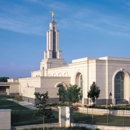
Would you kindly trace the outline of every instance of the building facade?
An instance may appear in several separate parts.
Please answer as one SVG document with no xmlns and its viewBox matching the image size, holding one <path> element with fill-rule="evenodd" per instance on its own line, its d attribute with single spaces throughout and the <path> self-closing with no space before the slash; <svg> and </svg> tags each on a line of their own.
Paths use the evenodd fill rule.
<svg viewBox="0 0 130 130">
<path fill-rule="evenodd" d="M 31 77 L 25 78 L 12 79 L 8 79 L 8 83 L 0 83 L 0 85 L 1 89 L 4 85 L 5 87 L 4 92 L 5 91 L 7 95 L 13 95 L 17 93 L 19 93 L 23 98 L 25 100 L 29 102 L 35 103 L 36 101 L 34 94 L 36 92 L 40 92 L 40 93 L 48 91 L 49 93 L 49 101 L 47 102 L 58 102 L 59 98 L 57 94 L 58 90 L 58 86 L 61 84 L 66 85 L 72 84 L 72 85 L 76 84 L 80 87 L 82 88 L 82 104 L 89 104 L 92 102 L 87 98 L 87 94 L 93 82 L 96 82 L 97 86 L 99 86 L 101 90 L 100 95 L 101 96 L 97 99 L 96 104 L 111 104 L 109 103 L 117 104 L 121 104 L 123 103 L 128 104 L 130 101 L 130 58 L 105 57 L 97 58 L 89 58 L 89 57 L 73 60 L 71 61 L 73 62 L 68 65 L 67 66 L 65 61 L 62 57 L 62 51 L 59 50 L 59 32 L 56 28 L 56 23 L 54 20 L 54 16 L 53 14 L 52 20 L 49 27 L 50 27 L 48 32 L 47 30 L 47 41 L 46 50 L 44 53 L 44 59 L 41 61 L 40 66 L 40 70 L 35 71 L 31 72 Z"/>
</svg>

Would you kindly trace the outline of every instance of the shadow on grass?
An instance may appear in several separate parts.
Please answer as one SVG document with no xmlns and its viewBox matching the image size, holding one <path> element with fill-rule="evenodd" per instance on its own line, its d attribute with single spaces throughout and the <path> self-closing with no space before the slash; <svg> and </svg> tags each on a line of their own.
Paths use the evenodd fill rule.
<svg viewBox="0 0 130 130">
<path fill-rule="evenodd" d="M 19 110 L 15 111 L 12 111 L 11 114 L 11 125 L 14 126 L 26 125 L 37 124 L 42 124 L 43 122 L 43 121 L 42 117 L 38 116 L 34 116 L 35 110 Z M 53 118 L 45 118 L 45 123 L 58 123 L 58 112 L 52 110 L 53 116 Z"/>
</svg>

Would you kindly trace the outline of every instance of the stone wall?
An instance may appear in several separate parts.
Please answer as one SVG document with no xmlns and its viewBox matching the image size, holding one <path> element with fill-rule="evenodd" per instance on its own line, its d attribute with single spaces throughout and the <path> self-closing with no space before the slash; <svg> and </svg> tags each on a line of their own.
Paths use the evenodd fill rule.
<svg viewBox="0 0 130 130">
<path fill-rule="evenodd" d="M 11 128 L 11 110 L 9 109 L 0 109 L 0 130 L 10 130 Z"/>
<path fill-rule="evenodd" d="M 87 108 L 79 107 L 79 112 L 89 114 L 102 115 L 109 114 L 117 116 L 130 116 L 130 110 L 117 110 L 105 109 L 101 109 Z"/>
</svg>

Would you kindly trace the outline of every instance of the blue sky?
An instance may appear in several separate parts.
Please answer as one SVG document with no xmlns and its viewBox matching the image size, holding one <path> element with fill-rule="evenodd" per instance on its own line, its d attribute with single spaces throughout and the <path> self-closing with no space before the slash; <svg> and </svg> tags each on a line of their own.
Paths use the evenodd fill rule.
<svg viewBox="0 0 130 130">
<path fill-rule="evenodd" d="M 67 63 L 71 63 L 71 60 L 79 58 L 88 57 L 101 57 L 108 56 L 121 57 L 125 57 L 130 58 L 130 0 L 0 0 L 0 76 L 7 76 L 11 78 L 24 77 L 30 76 L 30 72 L 34 70 L 39 70 L 40 63 L 43 58 L 43 53 L 46 49 L 46 32 L 49 28 L 49 24 L 51 21 L 51 15 L 48 11 L 55 11 L 55 20 L 57 23 L 57 29 L 60 30 L 60 48 L 63 52 L 63 57 Z"/>
</svg>

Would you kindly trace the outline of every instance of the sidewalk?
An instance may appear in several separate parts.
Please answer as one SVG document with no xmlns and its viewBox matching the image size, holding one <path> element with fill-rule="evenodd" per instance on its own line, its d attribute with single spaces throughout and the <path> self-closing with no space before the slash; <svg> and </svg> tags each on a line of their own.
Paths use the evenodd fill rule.
<svg viewBox="0 0 130 130">
<path fill-rule="evenodd" d="M 31 103 L 26 101 L 19 101 L 12 99 L 7 99 L 10 100 L 20 105 L 30 109 L 35 110 L 36 108 L 35 109 L 34 104 Z"/>
<path fill-rule="evenodd" d="M 37 109 L 33 106 L 35 105 L 29 102 L 23 101 L 22 101 L 18 103 L 20 105 L 30 109 L 34 110 Z"/>
<path fill-rule="evenodd" d="M 29 125 L 19 126 L 15 126 L 11 127 L 11 130 L 22 130 L 26 128 L 42 128 L 43 126 L 43 124 L 35 124 L 33 125 Z M 49 123 L 44 125 L 46 126 L 44 127 L 58 127 L 59 125 L 59 123 Z"/>
</svg>

